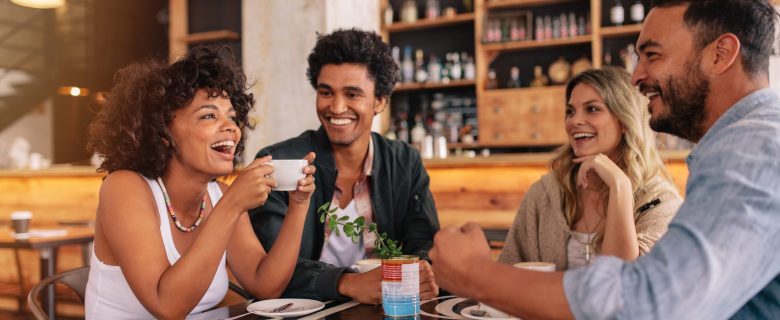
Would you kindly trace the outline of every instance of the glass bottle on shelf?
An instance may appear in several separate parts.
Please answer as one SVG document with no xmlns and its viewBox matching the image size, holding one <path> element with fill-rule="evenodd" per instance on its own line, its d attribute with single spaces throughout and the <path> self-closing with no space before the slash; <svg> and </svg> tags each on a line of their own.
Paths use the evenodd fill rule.
<svg viewBox="0 0 780 320">
<path fill-rule="evenodd" d="M 615 25 L 619 26 L 623 24 L 625 19 L 625 11 L 623 6 L 621 2 L 621 0 L 616 0 L 614 5 L 611 7 L 610 12 L 610 22 L 614 25 Z"/>
<path fill-rule="evenodd" d="M 496 75 L 496 71 L 491 68 L 488 73 L 488 79 L 486 83 L 486 89 L 490 90 L 491 89 L 497 89 L 498 87 L 498 81 Z"/>
<path fill-rule="evenodd" d="M 384 23 L 385 25 L 389 25 L 393 23 L 394 17 L 394 11 L 392 7 L 392 5 L 389 0 L 388 2 L 384 12 Z"/>
<path fill-rule="evenodd" d="M 439 1 L 437 0 L 427 0 L 426 3 L 426 18 L 429 19 L 434 19 L 439 17 L 440 15 L 440 10 Z"/>
<path fill-rule="evenodd" d="M 391 51 L 392 53 L 392 57 L 395 63 L 400 67 L 401 67 L 400 52 L 400 48 L 396 46 L 394 46 Z"/>
<path fill-rule="evenodd" d="M 401 66 L 402 70 L 403 82 L 406 83 L 413 82 L 414 78 L 414 64 L 412 58 L 411 46 L 406 46 L 404 50 L 404 54 L 403 61 Z"/>
<path fill-rule="evenodd" d="M 415 124 L 411 131 L 411 142 L 414 147 L 419 151 L 423 151 L 423 144 L 425 137 L 427 133 L 425 128 L 423 124 L 421 115 L 418 113 L 415 117 Z"/>
<path fill-rule="evenodd" d="M 644 5 L 643 5 L 641 0 L 636 0 L 634 4 L 630 7 L 630 12 L 631 20 L 636 23 L 640 23 L 644 20 L 645 14 Z"/>
<path fill-rule="evenodd" d="M 519 80 L 519 68 L 515 66 L 510 69 L 510 79 L 507 83 L 507 88 L 517 88 L 521 87 L 521 84 Z"/>
<path fill-rule="evenodd" d="M 544 16 L 544 40 L 548 40 L 552 39 L 553 33 L 552 19 L 549 15 L 545 15 L 547 16 Z"/>
<path fill-rule="evenodd" d="M 534 78 L 529 86 L 534 87 L 539 87 L 546 86 L 549 82 L 549 80 L 547 76 L 543 74 L 543 70 L 541 66 L 538 65 L 534 67 Z"/>
<path fill-rule="evenodd" d="M 572 37 L 579 35 L 578 33 L 577 20 L 576 15 L 574 12 L 570 12 L 568 17 L 569 25 L 569 35 Z"/>
<path fill-rule="evenodd" d="M 535 40 L 543 40 L 544 38 L 544 33 L 543 22 L 542 17 L 536 17 L 535 24 Z"/>
<path fill-rule="evenodd" d="M 407 114 L 406 112 L 402 112 L 399 117 L 398 131 L 397 136 L 398 140 L 408 143 L 410 142 L 409 137 L 409 130 L 407 120 Z"/>
<path fill-rule="evenodd" d="M 416 23 L 418 15 L 417 8 L 415 0 L 406 0 L 403 4 L 401 14 L 401 21 L 407 23 Z"/>
<path fill-rule="evenodd" d="M 460 60 L 459 54 L 457 52 L 453 52 L 452 54 L 451 52 L 453 62 L 451 72 L 450 70 L 450 75 L 453 80 L 458 80 L 462 78 L 462 66 Z"/>
<path fill-rule="evenodd" d="M 569 27 L 568 18 L 566 14 L 565 13 L 561 13 L 559 18 L 560 22 L 560 36 L 565 38 L 566 37 L 570 37 L 569 32 Z"/>
<path fill-rule="evenodd" d="M 470 80 L 475 80 L 476 72 L 474 61 L 472 57 L 468 57 L 464 66 L 464 75 L 465 79 Z"/>
<path fill-rule="evenodd" d="M 435 55 L 431 54 L 430 59 L 428 65 L 428 81 L 431 82 L 436 83 L 441 82 L 441 65 L 439 61 Z"/>
<path fill-rule="evenodd" d="M 424 53 L 422 49 L 417 49 L 415 53 L 415 81 L 419 83 L 427 82 L 428 78 L 428 74 L 425 67 L 424 62 Z"/>
<path fill-rule="evenodd" d="M 577 28 L 577 34 L 580 35 L 584 35 L 588 34 L 587 29 L 585 16 L 580 16 L 577 21 L 578 21 Z"/>
</svg>

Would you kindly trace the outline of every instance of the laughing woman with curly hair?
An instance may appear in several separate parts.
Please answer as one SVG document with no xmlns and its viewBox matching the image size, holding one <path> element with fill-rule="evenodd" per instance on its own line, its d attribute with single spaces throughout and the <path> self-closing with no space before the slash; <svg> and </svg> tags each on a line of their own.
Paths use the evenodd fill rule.
<svg viewBox="0 0 780 320">
<path fill-rule="evenodd" d="M 94 249 L 86 294 L 86 319 L 128 319 L 151 318 L 177 319 L 209 309 L 222 301 L 228 287 L 227 266 L 243 287 L 258 298 L 277 298 L 287 285 L 297 260 L 301 236 L 311 194 L 315 189 L 312 176 L 315 170 L 311 165 L 304 168 L 305 178 L 300 180 L 297 190 L 290 192 L 288 210 L 275 249 L 267 253 L 254 235 L 247 210 L 264 204 L 275 182 L 269 175 L 274 169 L 266 164 L 271 157 L 259 158 L 243 169 L 231 186 L 215 181 L 217 177 L 231 174 L 244 146 L 243 129 L 249 127 L 248 114 L 254 102 L 253 96 L 248 94 L 245 77 L 228 50 L 198 47 L 170 66 L 156 61 L 132 65 L 119 71 L 106 104 L 92 124 L 89 147 L 106 159 L 98 170 L 109 173 L 101 185 L 97 213 Z M 305 157 L 312 163 L 315 154 L 311 153 Z"/>
</svg>

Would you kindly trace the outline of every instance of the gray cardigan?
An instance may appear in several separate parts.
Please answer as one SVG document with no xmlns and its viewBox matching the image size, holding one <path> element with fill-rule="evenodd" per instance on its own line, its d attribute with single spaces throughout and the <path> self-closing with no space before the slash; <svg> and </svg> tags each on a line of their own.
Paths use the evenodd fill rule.
<svg viewBox="0 0 780 320">
<path fill-rule="evenodd" d="M 500 262 L 511 264 L 523 261 L 540 261 L 556 263 L 556 270 L 564 270 L 568 269 L 567 246 L 570 235 L 570 229 L 566 222 L 562 207 L 562 188 L 551 171 L 533 184 L 525 195 L 506 240 L 505 245 L 499 257 Z M 682 203 L 675 185 L 656 175 L 648 184 L 645 191 L 634 198 L 634 217 L 640 252 L 642 255 L 650 251 L 653 245 L 666 231 L 669 223 Z M 655 199 L 660 199 L 659 204 L 638 214 L 637 209 Z"/>
</svg>

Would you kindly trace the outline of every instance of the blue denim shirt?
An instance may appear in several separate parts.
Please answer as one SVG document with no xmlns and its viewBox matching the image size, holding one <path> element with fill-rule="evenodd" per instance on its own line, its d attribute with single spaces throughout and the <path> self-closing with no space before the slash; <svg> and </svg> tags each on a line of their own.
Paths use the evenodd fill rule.
<svg viewBox="0 0 780 320">
<path fill-rule="evenodd" d="M 564 290 L 573 314 L 580 319 L 725 319 L 729 317 L 751 319 L 780 319 L 780 163 L 780 98 L 769 89 L 762 89 L 743 98 L 729 109 L 708 131 L 686 159 L 689 170 L 685 201 L 670 224 L 668 231 L 656 244 L 651 252 L 631 263 L 609 256 L 599 257 L 590 267 L 571 270 L 564 274 Z"/>
</svg>

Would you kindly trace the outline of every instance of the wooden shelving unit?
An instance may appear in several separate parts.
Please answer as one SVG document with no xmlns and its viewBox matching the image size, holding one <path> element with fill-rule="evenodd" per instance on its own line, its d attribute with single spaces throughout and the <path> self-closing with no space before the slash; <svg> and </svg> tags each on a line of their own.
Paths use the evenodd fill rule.
<svg viewBox="0 0 780 320">
<path fill-rule="evenodd" d="M 497 72 L 506 76 L 509 70 L 504 70 L 509 61 L 523 61 L 522 56 L 527 54 L 533 65 L 540 65 L 546 74 L 551 61 L 539 60 L 539 54 L 549 55 L 551 59 L 563 56 L 572 64 L 577 58 L 573 52 L 581 52 L 590 57 L 592 67 L 598 68 L 602 66 L 605 52 L 614 55 L 615 45 L 636 36 L 641 32 L 641 24 L 631 24 L 620 26 L 602 26 L 603 16 L 607 12 L 613 1 L 597 0 L 473 0 L 473 13 L 462 13 L 450 18 L 423 19 L 413 24 L 396 23 L 381 26 L 381 34 L 389 43 L 391 35 L 412 31 L 429 32 L 425 29 L 456 26 L 461 33 L 463 24 L 474 24 L 474 54 L 476 69 L 476 81 L 456 81 L 445 84 L 400 84 L 396 87 L 395 92 L 409 92 L 456 87 L 473 87 L 476 93 L 480 135 L 478 141 L 472 144 L 448 144 L 449 148 L 477 149 L 497 146 L 506 147 L 540 146 L 547 142 L 562 143 L 560 137 L 540 126 L 558 126 L 561 109 L 564 89 L 559 85 L 546 87 L 485 90 L 489 69 L 499 66 Z M 502 15 L 511 14 L 515 10 L 532 12 L 529 16 L 557 14 L 556 7 L 560 7 L 560 13 L 574 11 L 580 16 L 589 10 L 590 29 L 586 35 L 564 38 L 493 43 L 482 43 L 485 32 L 485 23 L 488 19 L 501 19 Z M 456 32 L 445 41 L 469 41 Z M 389 128 L 390 118 L 388 111 L 383 120 L 383 129 Z M 389 0 L 380 0 L 380 18 Z M 519 70 L 529 77 L 529 66 L 521 66 Z M 514 124 L 505 120 L 512 117 L 517 119 Z M 500 76 L 499 82 L 507 81 Z M 424 2 L 418 1 L 418 8 Z M 437 28 L 437 35 L 442 32 Z"/>
<path fill-rule="evenodd" d="M 384 27 L 387 32 L 404 32 L 425 29 L 461 24 L 472 23 L 474 22 L 474 13 L 464 13 L 449 17 L 443 17 L 432 19 L 421 19 L 414 23 L 408 23 L 398 22 Z"/>
<path fill-rule="evenodd" d="M 214 41 L 233 40 L 239 40 L 241 35 L 237 32 L 230 30 L 217 30 L 215 31 L 204 32 L 196 33 L 189 33 L 185 38 L 186 43 L 193 43 Z"/>
<path fill-rule="evenodd" d="M 483 50 L 488 52 L 503 51 L 513 51 L 530 49 L 547 48 L 591 43 L 591 35 L 584 35 L 568 38 L 562 38 L 547 40 L 536 41 L 536 40 L 513 42 L 494 43 L 482 45 Z"/>
<path fill-rule="evenodd" d="M 619 26 L 601 27 L 601 36 L 605 38 L 612 37 L 618 37 L 636 35 L 640 33 L 642 24 L 635 24 L 631 25 Z"/>
<path fill-rule="evenodd" d="M 475 80 L 455 80 L 447 83 L 400 83 L 395 87 L 394 91 L 399 92 L 421 90 L 427 90 L 462 87 L 475 86 Z"/>
<path fill-rule="evenodd" d="M 490 0 L 485 3 L 487 9 L 517 8 L 518 7 L 535 7 L 542 6 L 563 4 L 573 2 L 582 2 L 582 0 Z"/>
</svg>

